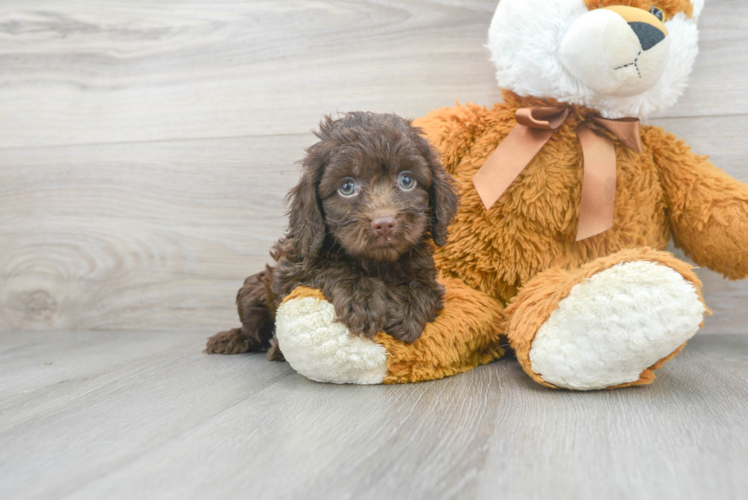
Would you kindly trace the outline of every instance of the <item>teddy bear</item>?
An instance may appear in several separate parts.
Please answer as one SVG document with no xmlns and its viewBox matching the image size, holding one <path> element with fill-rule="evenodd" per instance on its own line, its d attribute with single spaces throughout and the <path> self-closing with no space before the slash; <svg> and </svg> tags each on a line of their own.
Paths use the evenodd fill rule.
<svg viewBox="0 0 748 500">
<path fill-rule="evenodd" d="M 490 26 L 488 44 L 504 100 L 490 108 L 473 104 L 439 109 L 414 122 L 440 152 L 446 169 L 459 182 L 460 208 L 449 230 L 448 244 L 433 251 L 446 293 L 444 307 L 415 344 L 401 343 L 381 332 L 373 340 L 352 335 L 336 320 L 333 308 L 320 291 L 299 287 L 280 305 L 275 322 L 278 342 L 287 360 L 302 375 L 321 382 L 370 384 L 416 382 L 458 374 L 503 357 L 509 346 L 529 378 L 547 387 L 580 390 L 610 389 L 652 383 L 655 371 L 679 353 L 709 313 L 701 294 L 701 285 L 691 266 L 665 251 L 671 240 L 696 263 L 736 280 L 748 276 L 748 187 L 734 180 L 668 132 L 639 122 L 672 106 L 684 90 L 698 51 L 697 22 L 705 0 L 500 0 Z"/>
</svg>

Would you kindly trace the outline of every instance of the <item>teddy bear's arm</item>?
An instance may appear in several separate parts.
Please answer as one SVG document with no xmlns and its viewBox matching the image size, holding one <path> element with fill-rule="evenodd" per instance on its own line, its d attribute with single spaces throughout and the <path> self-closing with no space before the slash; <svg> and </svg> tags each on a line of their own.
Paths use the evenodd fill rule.
<svg viewBox="0 0 748 500">
<path fill-rule="evenodd" d="M 458 105 L 454 107 L 437 109 L 424 116 L 413 121 L 413 125 L 423 130 L 431 145 L 437 148 L 441 154 L 444 167 L 452 175 L 462 159 L 485 129 L 489 119 L 489 112 L 485 107 L 473 104 Z"/>
<path fill-rule="evenodd" d="M 644 140 L 653 152 L 668 205 L 675 243 L 699 265 L 706 266 L 732 279 L 740 279 L 748 276 L 748 186 L 734 179 L 708 161 L 706 157 L 697 155 L 682 141 L 659 128 L 649 127 L 644 130 Z"/>
<path fill-rule="evenodd" d="M 402 343 L 386 333 L 379 332 L 372 340 L 352 333 L 337 318 L 334 308 L 321 291 L 300 286 L 287 296 L 279 307 L 276 318 L 276 336 L 285 358 L 296 371 L 313 380 L 324 382 L 365 384 L 417 382 L 442 378 L 467 371 L 501 357 L 504 353 L 501 334 L 504 330 L 505 314 L 501 303 L 487 295 L 471 288 L 458 280 L 450 278 L 439 278 L 446 290 L 443 308 L 433 322 L 427 323 L 420 338 L 412 344 Z"/>
</svg>

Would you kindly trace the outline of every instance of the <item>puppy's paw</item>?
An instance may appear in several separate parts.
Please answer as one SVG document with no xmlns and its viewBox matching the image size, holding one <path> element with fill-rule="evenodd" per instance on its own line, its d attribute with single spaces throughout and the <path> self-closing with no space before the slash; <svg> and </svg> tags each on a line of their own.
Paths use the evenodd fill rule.
<svg viewBox="0 0 748 500">
<path fill-rule="evenodd" d="M 385 332 L 397 340 L 403 342 L 411 344 L 418 340 L 423 332 L 425 324 L 413 319 L 409 319 L 396 324 L 385 327 Z"/>
<path fill-rule="evenodd" d="M 285 358 L 279 346 L 277 338 L 273 338 L 269 349 L 267 352 L 267 359 L 270 361 L 285 362 Z"/>
<path fill-rule="evenodd" d="M 386 310 L 384 306 L 384 302 L 375 300 L 362 300 L 360 301 L 351 301 L 341 304 L 335 304 L 335 308 L 338 321 L 344 324 L 352 333 L 371 338 L 384 329 L 386 318 Z"/>
<path fill-rule="evenodd" d="M 210 354 L 233 354 L 246 353 L 255 350 L 259 347 L 259 342 L 253 342 L 250 336 L 246 335 L 242 328 L 236 328 L 231 330 L 220 332 L 209 338 L 206 348 L 204 352 Z"/>
</svg>

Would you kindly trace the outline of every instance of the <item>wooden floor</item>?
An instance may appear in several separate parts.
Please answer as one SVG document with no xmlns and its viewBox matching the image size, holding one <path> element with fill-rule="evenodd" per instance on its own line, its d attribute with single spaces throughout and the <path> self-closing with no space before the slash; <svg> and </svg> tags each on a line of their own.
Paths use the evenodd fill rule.
<svg viewBox="0 0 748 500">
<path fill-rule="evenodd" d="M 658 372 L 658 379 L 649 387 L 587 393 L 548 390 L 533 383 L 510 358 L 452 378 L 422 384 L 395 386 L 338 386 L 314 383 L 298 375 L 285 363 L 269 363 L 262 355 L 210 356 L 201 353 L 203 333 L 103 332 L 49 333 L 13 332 L 0 335 L 0 499 L 185 499 L 288 498 L 413 499 L 464 498 L 497 499 L 748 499 L 748 335 L 697 336 L 680 356 Z"/>
</svg>

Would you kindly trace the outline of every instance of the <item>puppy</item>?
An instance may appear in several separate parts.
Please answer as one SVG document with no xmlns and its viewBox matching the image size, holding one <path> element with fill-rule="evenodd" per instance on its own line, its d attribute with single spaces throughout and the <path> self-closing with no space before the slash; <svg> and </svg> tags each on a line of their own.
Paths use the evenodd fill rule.
<svg viewBox="0 0 748 500">
<path fill-rule="evenodd" d="M 434 320 L 437 310 L 442 308 L 443 288 L 438 282 L 429 240 L 440 246 L 445 244 L 448 226 L 457 211 L 458 199 L 453 179 L 444 171 L 436 153 L 418 130 L 397 115 L 351 112 L 335 120 L 328 116 L 320 123 L 319 142 L 307 149 L 300 181 L 289 193 L 289 226 L 284 238 L 277 242 L 270 253 L 277 265 L 246 279 L 236 298 L 242 327 L 219 333 L 209 339 L 206 352 L 228 354 L 267 350 L 269 359 L 283 360 L 273 336 L 275 310 L 285 297 L 299 285 L 321 289 L 333 305 L 338 319 L 353 333 L 371 337 L 381 330 L 402 341 L 412 343 L 418 339 L 426 323 Z"/>
</svg>

